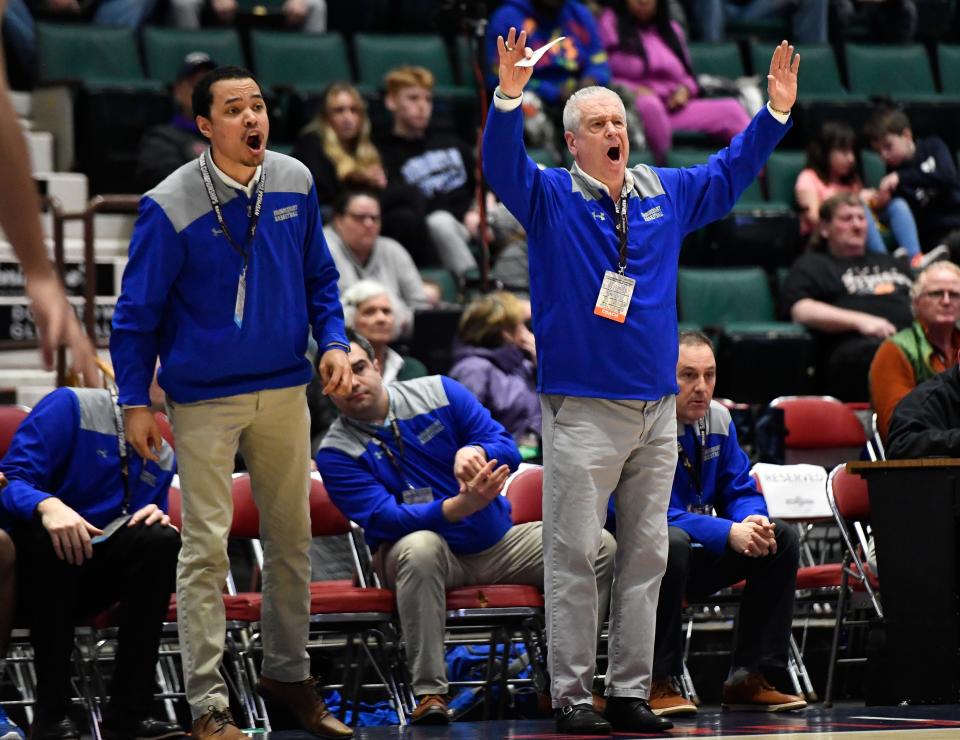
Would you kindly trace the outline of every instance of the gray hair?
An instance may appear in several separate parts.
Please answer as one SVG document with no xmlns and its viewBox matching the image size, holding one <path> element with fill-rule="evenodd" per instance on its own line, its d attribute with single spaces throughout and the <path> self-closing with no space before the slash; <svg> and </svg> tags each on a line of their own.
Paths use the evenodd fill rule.
<svg viewBox="0 0 960 740">
<path fill-rule="evenodd" d="M 393 306 L 393 299 L 388 289 L 382 284 L 374 280 L 364 279 L 348 287 L 341 295 L 341 302 L 343 307 L 345 326 L 349 329 L 355 329 L 356 311 L 360 304 L 375 297 L 386 295 Z"/>
<path fill-rule="evenodd" d="M 928 274 L 938 270 L 952 273 L 954 276 L 960 278 L 960 266 L 948 260 L 940 260 L 932 263 L 923 269 L 916 277 L 911 287 L 910 296 L 914 301 L 918 299 L 923 292 Z"/>
<path fill-rule="evenodd" d="M 595 97 L 607 96 L 616 100 L 623 112 L 624 120 L 626 116 L 626 111 L 622 100 L 616 92 L 605 87 L 599 86 L 588 86 L 573 93 L 568 99 L 563 110 L 562 119 L 565 132 L 576 132 L 580 127 L 582 115 L 580 104 L 584 100 Z"/>
</svg>

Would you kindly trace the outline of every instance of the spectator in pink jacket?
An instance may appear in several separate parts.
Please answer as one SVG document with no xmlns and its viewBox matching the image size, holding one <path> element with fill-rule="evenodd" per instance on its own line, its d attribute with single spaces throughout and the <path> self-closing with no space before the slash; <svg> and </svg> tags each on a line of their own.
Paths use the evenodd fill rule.
<svg viewBox="0 0 960 740">
<path fill-rule="evenodd" d="M 705 133 L 726 142 L 746 127 L 751 118 L 735 98 L 699 98 L 699 89 L 690 64 L 689 55 L 680 25 L 670 17 L 669 4 L 664 0 L 618 0 L 601 14 L 598 25 L 602 41 L 608 52 L 613 82 L 636 92 L 636 108 L 642 120 L 649 147 L 657 163 L 662 165 L 671 146 L 673 130 L 680 129 Z"/>
</svg>

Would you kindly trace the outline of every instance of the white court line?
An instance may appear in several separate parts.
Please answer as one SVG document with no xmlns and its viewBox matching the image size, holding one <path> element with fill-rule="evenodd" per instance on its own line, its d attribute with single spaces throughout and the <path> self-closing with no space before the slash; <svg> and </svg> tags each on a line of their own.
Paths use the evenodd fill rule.
<svg viewBox="0 0 960 740">
<path fill-rule="evenodd" d="M 868 716 L 853 716 L 848 719 L 871 720 L 875 720 L 897 722 L 932 722 L 955 721 L 955 720 L 930 719 L 912 718 L 898 718 L 890 717 Z"/>
</svg>

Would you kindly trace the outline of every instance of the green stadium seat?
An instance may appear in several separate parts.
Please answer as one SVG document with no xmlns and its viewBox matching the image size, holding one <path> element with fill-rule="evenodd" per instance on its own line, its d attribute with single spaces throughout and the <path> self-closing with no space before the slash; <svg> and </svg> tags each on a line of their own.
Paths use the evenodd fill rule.
<svg viewBox="0 0 960 740">
<path fill-rule="evenodd" d="M 683 149 L 677 148 L 669 150 L 666 157 L 666 166 L 679 168 L 690 167 L 706 163 L 710 156 L 714 154 L 716 150 L 698 149 Z M 743 193 L 733 209 L 738 211 L 763 210 L 769 207 L 764 197 L 759 180 L 754 180 Z"/>
<path fill-rule="evenodd" d="M 557 158 L 554 152 L 546 148 L 531 148 L 526 150 L 528 155 L 534 162 L 545 167 L 556 167 L 560 166 L 560 162 Z"/>
<path fill-rule="evenodd" d="M 867 187 L 875 187 L 886 173 L 886 166 L 882 159 L 876 152 L 871 149 L 861 149 L 860 154 L 860 159 L 864 177 L 864 182 Z"/>
<path fill-rule="evenodd" d="M 828 45 L 804 45 L 801 51 L 802 65 L 802 98 L 806 100 L 811 97 L 818 99 L 834 99 L 844 100 L 852 97 L 842 84 L 833 49 Z M 754 43 L 750 45 L 750 55 L 754 73 L 764 81 L 768 72 L 772 49 L 769 45 Z"/>
<path fill-rule="evenodd" d="M 942 89 L 945 94 L 954 95 L 960 95 L 960 45 L 939 44 L 937 50 L 940 78 Z"/>
<path fill-rule="evenodd" d="M 471 57 L 473 53 L 470 46 L 470 42 L 464 35 L 458 35 L 454 47 L 456 67 L 459 77 L 459 83 L 464 87 L 469 88 L 475 91 L 477 87 L 477 83 Z"/>
<path fill-rule="evenodd" d="M 812 364 L 813 344 L 810 335 L 802 326 L 789 322 L 776 322 L 774 306 L 767 275 L 760 267 L 739 269 L 702 269 L 680 268 L 678 275 L 678 295 L 681 320 L 686 324 L 692 323 L 719 330 L 716 346 L 717 365 L 722 369 L 717 378 L 726 377 L 722 385 L 718 384 L 722 396 L 752 403 L 761 402 L 786 392 L 783 387 L 808 390 L 808 367 Z M 771 372 L 771 368 L 787 361 L 781 372 Z"/>
<path fill-rule="evenodd" d="M 234 30 L 226 29 L 183 30 L 171 28 L 147 27 L 143 33 L 143 45 L 148 73 L 151 78 L 167 84 L 173 83 L 185 56 L 194 51 L 207 52 L 217 65 L 232 65 L 243 66 L 245 62 L 239 37 Z"/>
<path fill-rule="evenodd" d="M 420 276 L 425 281 L 431 281 L 437 284 L 440 288 L 442 300 L 448 303 L 456 303 L 459 298 L 459 291 L 456 280 L 453 274 L 445 268 L 439 267 L 424 267 L 419 269 Z"/>
<path fill-rule="evenodd" d="M 800 151 L 788 151 L 774 151 L 767 161 L 766 174 L 767 187 L 771 202 L 780 204 L 786 208 L 793 208 L 795 203 L 794 188 L 798 174 L 804 167 L 806 159 L 805 153 Z"/>
<path fill-rule="evenodd" d="M 266 88 L 276 87 L 293 88 L 300 93 L 312 93 L 319 92 L 333 81 L 349 82 L 353 79 L 344 38 L 338 33 L 314 34 L 259 30 L 251 33 L 252 64 L 259 81 Z"/>
<path fill-rule="evenodd" d="M 382 88 L 384 78 L 390 70 L 403 65 L 424 66 L 434 74 L 436 84 L 434 93 L 440 97 L 473 98 L 474 92 L 471 87 L 457 85 L 443 37 L 435 34 L 387 35 L 361 33 L 354 36 L 354 42 L 358 71 L 358 82 L 366 92 L 373 92 Z"/>
<path fill-rule="evenodd" d="M 775 321 L 775 309 L 766 273 L 760 268 L 720 269 L 679 268 L 678 277 L 678 291 L 680 316 L 684 322 L 691 322 L 704 326 L 723 326 L 735 322 L 749 322 L 754 325 Z"/>
<path fill-rule="evenodd" d="M 640 150 L 632 149 L 628 158 L 627 166 L 631 168 L 635 167 L 639 164 L 646 164 L 651 166 L 655 165 L 652 153 L 647 149 Z"/>
<path fill-rule="evenodd" d="M 845 48 L 848 77 L 851 92 L 869 95 L 884 95 L 903 100 L 935 100 L 939 97 L 924 46 L 918 44 L 904 45 L 847 44 Z"/>
<path fill-rule="evenodd" d="M 81 82 L 88 88 L 128 88 L 138 90 L 154 90 L 160 87 L 146 79 L 141 66 L 134 32 L 127 28 L 71 24 L 37 23 L 37 36 L 39 71 L 39 80 L 44 83 L 59 82 Z"/>
<path fill-rule="evenodd" d="M 737 45 L 731 42 L 717 43 L 694 42 L 689 44 L 689 49 L 693 68 L 696 74 L 707 74 L 726 77 L 733 79 L 744 75 L 745 71 Z"/>
</svg>

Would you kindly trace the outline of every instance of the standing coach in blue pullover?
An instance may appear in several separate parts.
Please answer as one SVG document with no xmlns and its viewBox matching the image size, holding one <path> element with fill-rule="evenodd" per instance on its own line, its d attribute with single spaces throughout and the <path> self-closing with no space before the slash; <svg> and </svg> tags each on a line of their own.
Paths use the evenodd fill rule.
<svg viewBox="0 0 960 740">
<path fill-rule="evenodd" d="M 244 740 L 230 713 L 227 690 L 220 675 L 225 619 L 221 595 L 228 568 L 226 542 L 231 522 L 231 476 L 238 447 L 250 471 L 265 548 L 263 624 L 264 656 L 259 692 L 287 704 L 307 730 L 328 737 L 351 736 L 352 731 L 327 712 L 311 677 L 306 649 L 309 620 L 309 422 L 305 392 L 312 371 L 306 355 L 309 328 L 322 351 L 319 367 L 325 393 L 348 393 L 352 380 L 337 289 L 338 274 L 324 240 L 314 184 L 308 170 L 295 159 L 266 150 L 270 123 L 260 87 L 248 70 L 221 66 L 200 80 L 193 91 L 193 108 L 201 133 L 211 141 L 210 149 L 194 161 L 182 166 L 142 198 L 114 318 L 111 345 L 130 443 L 147 459 L 161 436 L 147 405 L 147 389 L 159 355 L 159 383 L 165 391 L 177 446 L 183 495 L 183 533 L 177 580 L 178 609 L 187 698 L 194 718 L 193 737 Z"/>
<path fill-rule="evenodd" d="M 675 413 L 677 342 L 676 287 L 679 250 L 685 235 L 726 214 L 756 176 L 789 126 L 789 111 L 796 99 L 799 59 L 785 41 L 773 53 L 768 78 L 769 103 L 731 143 L 704 165 L 683 170 L 641 166 L 626 170 L 629 148 L 623 103 L 615 93 L 600 87 L 586 88 L 569 97 L 563 116 L 566 142 L 575 162 L 570 170 L 540 168 L 524 152 L 521 99 L 533 69 L 514 65 L 531 54 L 524 33 L 511 28 L 505 40 L 498 36 L 499 82 L 484 133 L 484 172 L 493 189 L 528 232 L 532 307 L 538 354 L 538 385 L 543 410 L 545 583 L 552 700 L 560 732 L 605 734 L 611 730 L 644 731 L 669 729 L 670 722 L 651 713 L 648 705 L 657 596 L 667 557 L 666 509 L 676 460 Z M 618 511 L 618 549 L 611 609 L 606 719 L 590 705 L 590 687 L 595 665 L 597 598 L 593 569 L 611 491 Z"/>
<path fill-rule="evenodd" d="M 542 527 L 539 521 L 512 526 L 510 501 L 499 494 L 511 470 L 520 463 L 520 454 L 512 438 L 466 388 L 450 378 L 436 375 L 384 386 L 372 347 L 363 337 L 352 336 L 353 389 L 349 398 L 333 400 L 342 413 L 326 435 L 315 460 L 332 499 L 345 514 L 363 527 L 369 546 L 376 551 L 375 562 L 390 587 L 394 587 L 417 706 L 411 718 L 414 723 L 435 724 L 448 722 L 446 696 L 448 690 L 443 647 L 446 589 L 484 583 L 543 584 Z M 601 594 L 602 616 L 608 603 L 616 542 L 604 531 L 595 566 L 595 590 Z"/>
</svg>

